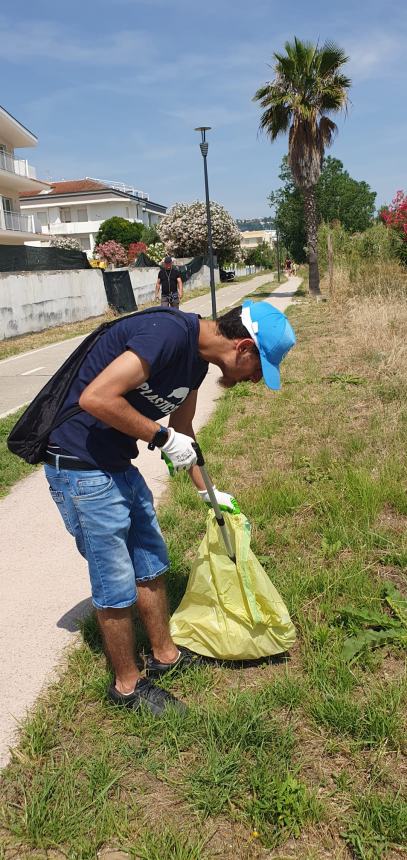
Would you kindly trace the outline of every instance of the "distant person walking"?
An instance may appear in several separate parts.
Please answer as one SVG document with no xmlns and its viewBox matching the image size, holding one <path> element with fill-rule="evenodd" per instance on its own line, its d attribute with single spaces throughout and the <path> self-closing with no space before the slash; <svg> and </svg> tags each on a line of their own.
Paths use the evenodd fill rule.
<svg viewBox="0 0 407 860">
<path fill-rule="evenodd" d="M 156 286 L 156 300 L 158 301 L 161 293 L 161 305 L 165 307 L 173 307 L 178 308 L 183 295 L 183 286 L 180 272 L 177 268 L 173 266 L 173 262 L 171 256 L 165 256 L 163 266 L 159 271 Z"/>
</svg>

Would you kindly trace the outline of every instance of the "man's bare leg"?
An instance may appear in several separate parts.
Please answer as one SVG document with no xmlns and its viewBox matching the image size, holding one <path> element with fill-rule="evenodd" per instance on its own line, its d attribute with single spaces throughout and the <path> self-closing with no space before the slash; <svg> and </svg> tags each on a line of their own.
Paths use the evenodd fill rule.
<svg viewBox="0 0 407 860">
<path fill-rule="evenodd" d="M 169 615 L 164 576 L 160 576 L 152 580 L 138 583 L 137 587 L 138 593 L 137 608 L 142 622 L 146 630 L 152 649 L 154 657 L 161 662 L 166 663 L 175 662 L 179 654 L 178 648 L 172 640 L 169 629 Z"/>
<path fill-rule="evenodd" d="M 136 665 L 134 655 L 134 623 L 132 606 L 120 609 L 109 608 L 102 610 L 97 610 L 97 615 L 106 651 L 109 658 L 115 674 L 115 687 L 121 693 L 127 694 L 133 691 L 136 684 L 140 677 L 140 673 Z"/>
</svg>

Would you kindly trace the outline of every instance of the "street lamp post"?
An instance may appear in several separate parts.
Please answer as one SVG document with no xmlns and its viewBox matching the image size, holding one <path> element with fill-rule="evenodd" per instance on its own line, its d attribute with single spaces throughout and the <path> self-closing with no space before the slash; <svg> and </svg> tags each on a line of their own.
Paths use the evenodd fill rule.
<svg viewBox="0 0 407 860">
<path fill-rule="evenodd" d="M 279 235 L 278 224 L 279 223 L 275 222 L 276 234 L 276 244 L 277 266 L 277 279 L 279 284 L 281 279 L 280 268 L 280 258 L 279 239 Z"/>
<path fill-rule="evenodd" d="M 214 264 L 212 242 L 212 232 L 211 223 L 210 204 L 208 178 L 207 165 L 208 143 L 206 140 L 206 132 L 212 128 L 210 127 L 198 127 L 194 130 L 201 132 L 201 139 L 200 148 L 204 163 L 204 172 L 205 186 L 208 238 L 208 250 L 210 274 L 210 283 L 212 306 L 212 317 L 215 321 L 217 317 L 216 310 L 216 296 L 215 289 Z"/>
</svg>

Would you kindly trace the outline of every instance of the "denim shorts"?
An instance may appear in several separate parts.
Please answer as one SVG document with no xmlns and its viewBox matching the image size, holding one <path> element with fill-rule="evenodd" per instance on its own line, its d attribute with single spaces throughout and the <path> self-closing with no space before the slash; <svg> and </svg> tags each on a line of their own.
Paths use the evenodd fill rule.
<svg viewBox="0 0 407 860">
<path fill-rule="evenodd" d="M 124 472 L 108 473 L 97 470 L 88 471 L 60 470 L 46 463 L 45 470 L 51 494 L 59 510 L 67 530 L 75 539 L 79 551 L 87 560 L 90 576 L 93 604 L 97 609 L 129 607 L 137 600 L 137 583 L 153 580 L 168 570 L 169 564 L 167 551 L 155 513 L 152 494 L 138 469 L 132 466 Z"/>
</svg>

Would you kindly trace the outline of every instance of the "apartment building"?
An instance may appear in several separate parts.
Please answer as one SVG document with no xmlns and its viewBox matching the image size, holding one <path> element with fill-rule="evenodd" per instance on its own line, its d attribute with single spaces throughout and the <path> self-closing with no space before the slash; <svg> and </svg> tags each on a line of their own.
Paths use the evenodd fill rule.
<svg viewBox="0 0 407 860">
<path fill-rule="evenodd" d="M 23 244 L 27 241 L 37 238 L 41 231 L 40 226 L 36 221 L 33 213 L 22 213 L 20 206 L 20 194 L 25 193 L 38 194 L 47 187 L 47 183 L 38 181 L 35 170 L 26 159 L 18 157 L 15 150 L 21 148 L 36 146 L 38 141 L 36 136 L 23 125 L 4 108 L 0 106 L 0 244 Z"/>
<path fill-rule="evenodd" d="M 53 182 L 39 193 L 31 191 L 21 195 L 20 202 L 22 211 L 33 216 L 40 224 L 42 242 L 49 242 L 51 236 L 68 236 L 78 240 L 81 248 L 90 256 L 93 252 L 96 235 L 102 222 L 111 217 L 118 216 L 133 222 L 138 222 L 150 226 L 159 222 L 166 212 L 166 206 L 151 201 L 146 193 L 123 183 L 113 182 L 85 177 L 85 179 Z"/>
<path fill-rule="evenodd" d="M 273 247 L 276 239 L 276 232 L 273 230 L 248 230 L 244 231 L 241 231 L 241 247 L 246 250 L 250 250 L 257 247 L 260 243 L 264 242 Z"/>
</svg>

